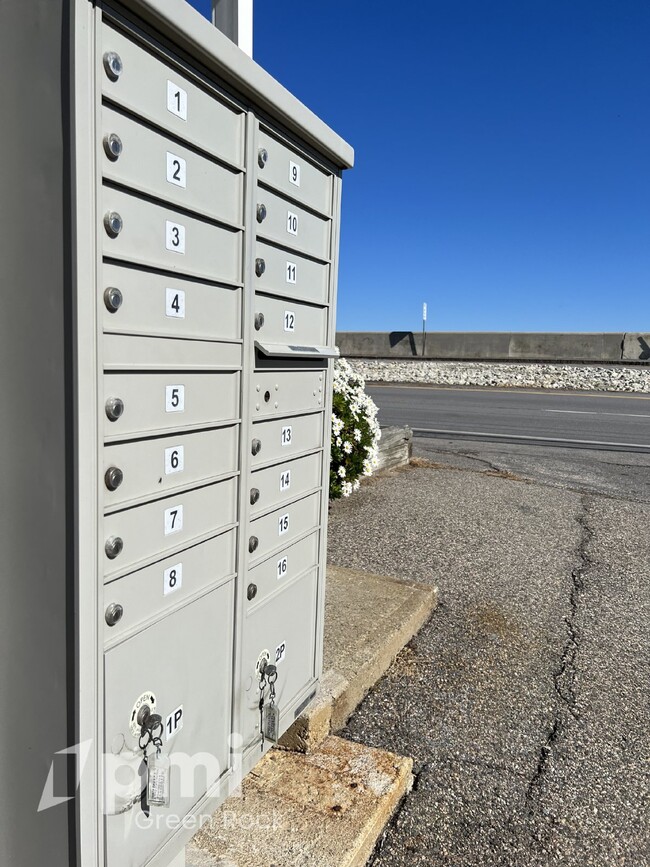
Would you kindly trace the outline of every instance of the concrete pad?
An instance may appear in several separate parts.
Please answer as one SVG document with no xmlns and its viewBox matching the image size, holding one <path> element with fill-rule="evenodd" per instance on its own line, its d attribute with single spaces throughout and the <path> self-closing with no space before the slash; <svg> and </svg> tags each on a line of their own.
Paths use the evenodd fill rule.
<svg viewBox="0 0 650 867">
<path fill-rule="evenodd" d="M 388 669 L 399 652 L 421 628 L 437 605 L 437 588 L 417 583 L 346 568 L 327 565 L 324 646 L 324 674 L 319 697 L 294 724 L 280 741 L 280 745 L 288 749 L 306 752 L 315 747 L 328 733 L 340 730 L 371 687 Z"/>
<path fill-rule="evenodd" d="M 228 799 L 191 841 L 186 850 L 187 867 L 346 867 L 362 867 L 370 856 L 381 831 L 412 784 L 412 760 L 330 735 L 313 753 L 305 754 L 276 750 L 270 751 L 241 785 L 241 796 Z"/>
</svg>

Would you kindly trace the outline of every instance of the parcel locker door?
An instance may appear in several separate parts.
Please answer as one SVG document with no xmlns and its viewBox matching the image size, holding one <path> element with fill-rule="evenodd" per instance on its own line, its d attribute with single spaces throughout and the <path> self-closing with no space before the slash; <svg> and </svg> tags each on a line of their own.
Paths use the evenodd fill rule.
<svg viewBox="0 0 650 867">
<path fill-rule="evenodd" d="M 233 631 L 233 586 L 231 582 L 166 617 L 105 654 L 105 790 L 106 867 L 141 867 L 171 833 L 164 817 L 171 815 L 182 818 L 203 795 L 227 770 L 229 765 L 230 689 Z M 139 803 L 140 782 L 138 774 L 142 753 L 138 750 L 137 715 L 145 703 L 163 717 L 162 753 L 171 759 L 170 807 L 151 807 L 150 821 L 146 820 Z"/>
<path fill-rule="evenodd" d="M 244 681 L 247 687 L 245 713 L 241 723 L 244 748 L 259 736 L 259 679 L 257 670 L 260 659 L 265 658 L 277 665 L 276 704 L 280 711 L 280 724 L 281 734 L 294 720 L 295 703 L 315 678 L 315 658 L 317 583 L 318 570 L 314 569 L 303 574 L 285 590 L 272 595 L 262 604 L 249 611 L 245 621 L 245 633 L 243 639 L 243 666 Z"/>
</svg>

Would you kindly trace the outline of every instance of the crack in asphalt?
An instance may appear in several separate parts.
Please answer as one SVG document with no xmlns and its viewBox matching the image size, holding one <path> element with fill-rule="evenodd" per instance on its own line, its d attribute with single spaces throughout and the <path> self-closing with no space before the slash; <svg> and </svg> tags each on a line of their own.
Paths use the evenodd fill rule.
<svg viewBox="0 0 650 867">
<path fill-rule="evenodd" d="M 585 589 L 585 579 L 594 564 L 588 552 L 595 534 L 589 523 L 589 498 L 583 495 L 581 499 L 581 510 L 576 519 L 581 529 L 581 534 L 577 552 L 579 563 L 571 572 L 571 587 L 569 597 L 569 610 L 564 619 L 566 630 L 566 637 L 559 664 L 553 675 L 553 687 L 559 701 L 555 711 L 554 717 L 546 738 L 540 749 L 536 766 L 527 788 L 525 800 L 530 810 L 541 780 L 547 769 L 555 744 L 568 727 L 571 718 L 578 721 L 580 715 L 575 687 L 576 660 L 580 647 L 581 633 L 577 623 L 582 599 Z"/>
</svg>

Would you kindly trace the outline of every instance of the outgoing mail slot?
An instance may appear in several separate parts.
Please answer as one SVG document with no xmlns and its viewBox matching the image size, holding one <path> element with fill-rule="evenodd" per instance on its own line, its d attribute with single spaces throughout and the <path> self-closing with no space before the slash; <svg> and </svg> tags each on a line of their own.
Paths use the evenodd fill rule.
<svg viewBox="0 0 650 867">
<path fill-rule="evenodd" d="M 104 435 L 108 441 L 131 437 L 153 431 L 162 433 L 168 430 L 190 427 L 207 426 L 237 419 L 239 414 L 239 374 L 234 372 L 204 373 L 169 372 L 165 373 L 111 374 L 104 375 Z"/>
<path fill-rule="evenodd" d="M 293 248 L 320 259 L 330 259 L 330 234 L 331 220 L 314 214 L 262 188 L 257 189 L 257 231 L 258 235 L 287 247 Z"/>
<path fill-rule="evenodd" d="M 320 511 L 321 495 L 320 491 L 307 497 L 254 520 L 250 522 L 248 532 L 249 552 L 251 540 L 255 542 L 254 550 L 250 552 L 249 563 L 253 564 L 267 558 L 271 554 L 318 527 L 320 522 Z"/>
<path fill-rule="evenodd" d="M 327 344 L 328 309 L 258 294 L 255 297 L 255 338 L 266 343 L 311 346 L 323 346 Z M 263 323 L 259 318 L 260 313 L 263 317 Z"/>
<path fill-rule="evenodd" d="M 323 413 L 314 413 L 309 415 L 259 422 L 253 426 L 253 437 L 259 444 L 259 449 L 252 457 L 252 466 L 255 468 L 282 460 L 287 460 L 301 453 L 323 447 L 324 425 Z"/>
<path fill-rule="evenodd" d="M 241 289 L 206 284 L 144 271 L 128 267 L 105 263 L 99 288 L 101 296 L 99 306 L 102 313 L 102 324 L 105 332 L 213 340 L 241 340 Z M 111 294 L 116 289 L 120 295 Z"/>
<path fill-rule="evenodd" d="M 252 490 L 258 492 L 255 496 L 251 496 L 251 516 L 260 515 L 282 504 L 291 502 L 320 487 L 322 483 L 321 472 L 322 453 L 318 452 L 304 457 L 282 462 L 270 467 L 253 472 L 250 477 Z"/>
<path fill-rule="evenodd" d="M 121 143 L 121 153 L 116 159 L 106 147 L 101 164 L 104 178 L 212 218 L 240 226 L 243 221 L 243 175 L 239 172 L 226 168 L 135 121 L 105 106 L 102 110 L 102 128 L 104 137 L 117 135 Z M 305 233 L 309 226 L 305 221 Z"/>
<path fill-rule="evenodd" d="M 255 373 L 252 377 L 252 418 L 318 410 L 324 406 L 326 375 L 324 371 L 301 371 L 297 372 L 282 371 L 271 373 Z"/>
<path fill-rule="evenodd" d="M 237 479 L 230 479 L 133 508 L 114 513 L 104 518 L 104 538 L 105 544 L 104 571 L 108 580 L 148 561 L 159 559 L 169 551 L 181 548 L 219 531 L 236 521 L 236 505 Z M 119 553 L 115 556 L 114 540 L 121 540 Z"/>
<path fill-rule="evenodd" d="M 231 579 L 235 572 L 236 530 L 233 529 L 209 540 L 172 555 L 159 562 L 118 579 L 104 586 L 104 611 L 111 614 L 111 606 L 120 605 L 123 613 L 113 627 L 105 622 L 104 637 L 106 642 L 115 643 L 122 635 L 144 627 L 147 622 L 155 620 L 175 607 L 179 607 L 205 591 L 211 586 Z"/>
<path fill-rule="evenodd" d="M 312 569 L 301 576 L 290 588 L 290 602 L 285 591 L 272 596 L 263 604 L 249 609 L 243 635 L 243 672 L 246 677 L 252 677 L 251 685 L 246 694 L 246 712 L 242 722 L 242 731 L 245 747 L 259 734 L 259 693 L 256 663 L 264 651 L 268 652 L 269 660 L 277 665 L 276 702 L 282 711 L 293 711 L 292 704 L 315 677 L 315 647 L 316 633 L 314 628 L 317 602 L 317 570 Z M 282 733 L 293 721 L 293 712 L 281 719 Z M 251 573 L 251 577 L 264 568 L 264 564 Z M 288 549 L 287 558 L 291 557 L 295 549 Z M 313 564 L 317 563 L 314 552 Z"/>
<path fill-rule="evenodd" d="M 306 258 L 293 251 L 283 250 L 258 241 L 256 245 L 255 280 L 255 290 L 290 298 L 295 298 L 318 304 L 327 304 L 328 297 L 329 266 Z"/>
<path fill-rule="evenodd" d="M 330 215 L 332 208 L 332 176 L 314 164 L 301 154 L 280 142 L 265 131 L 260 129 L 258 140 L 258 178 L 261 183 L 267 184 L 289 196 L 326 215 Z"/>
<path fill-rule="evenodd" d="M 230 582 L 177 611 L 105 653 L 104 707 L 106 793 L 105 824 L 108 867 L 143 864 L 173 831 L 169 822 L 136 822 L 138 815 L 143 819 L 138 800 L 138 738 L 133 734 L 132 719 L 136 705 L 141 708 L 144 695 L 155 697 L 155 711 L 163 718 L 163 754 L 179 756 L 172 769 L 170 806 L 163 814 L 182 818 L 229 768 L 234 592 Z M 163 813 L 162 809 L 153 807 L 152 818 Z M 130 809 L 129 800 L 137 800 Z"/>
<path fill-rule="evenodd" d="M 108 511 L 155 496 L 161 496 L 177 488 L 183 488 L 207 482 L 216 477 L 237 472 L 238 425 L 210 430 L 105 446 L 102 474 L 100 485 L 104 493 L 104 506 Z"/>
<path fill-rule="evenodd" d="M 216 96 L 203 90 L 191 82 L 175 69 L 165 64 L 152 53 L 108 26 L 102 28 L 103 58 L 110 52 L 116 52 L 121 60 L 122 72 L 115 80 L 103 67 L 99 73 L 103 94 L 111 100 L 206 151 L 212 153 L 237 166 L 242 166 L 243 160 L 244 114 L 228 106 Z"/>
<path fill-rule="evenodd" d="M 216 281 L 241 283 L 241 232 L 216 226 L 108 187 L 104 187 L 103 194 L 104 209 L 103 248 L 104 256 Z"/>
</svg>

